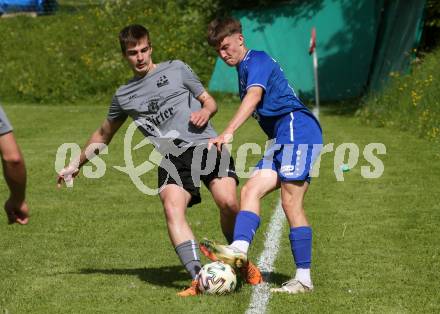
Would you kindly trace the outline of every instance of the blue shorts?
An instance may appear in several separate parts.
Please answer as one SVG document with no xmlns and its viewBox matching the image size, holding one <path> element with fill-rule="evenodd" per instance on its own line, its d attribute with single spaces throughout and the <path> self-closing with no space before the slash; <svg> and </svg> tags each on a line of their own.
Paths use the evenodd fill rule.
<svg viewBox="0 0 440 314">
<path fill-rule="evenodd" d="M 256 165 L 256 169 L 271 169 L 276 171 L 281 181 L 304 181 L 311 182 L 310 171 L 312 166 L 322 149 L 323 143 L 321 127 L 314 117 L 309 112 L 299 111 L 295 111 L 283 116 L 276 124 L 276 129 L 274 133 L 276 136 L 268 145 L 262 158 Z"/>
</svg>

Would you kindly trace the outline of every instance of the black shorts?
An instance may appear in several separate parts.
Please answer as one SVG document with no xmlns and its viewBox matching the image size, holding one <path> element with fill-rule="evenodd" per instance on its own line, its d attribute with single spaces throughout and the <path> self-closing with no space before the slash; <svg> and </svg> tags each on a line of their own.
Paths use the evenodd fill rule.
<svg viewBox="0 0 440 314">
<path fill-rule="evenodd" d="M 235 171 L 234 161 L 229 152 L 225 149 L 221 154 L 214 145 L 208 152 L 207 145 L 192 146 L 178 156 L 168 155 L 164 157 L 158 170 L 158 184 L 159 190 L 168 184 L 175 184 L 182 187 L 192 195 L 188 207 L 201 202 L 200 190 L 201 180 L 208 188 L 210 182 L 214 179 L 224 177 L 231 177 L 235 179 L 237 186 L 239 181 Z"/>
</svg>

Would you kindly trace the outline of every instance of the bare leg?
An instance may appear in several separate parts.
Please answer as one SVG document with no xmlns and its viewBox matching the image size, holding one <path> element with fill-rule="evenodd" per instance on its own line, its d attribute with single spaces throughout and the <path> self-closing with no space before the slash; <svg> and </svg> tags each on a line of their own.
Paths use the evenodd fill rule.
<svg viewBox="0 0 440 314">
<path fill-rule="evenodd" d="M 286 286 L 277 290 L 279 292 L 285 292 L 286 288 L 291 293 L 305 292 L 313 290 L 310 271 L 312 254 L 312 229 L 309 225 L 304 209 L 304 198 L 309 185 L 306 181 L 296 181 L 292 182 L 283 182 L 281 185 L 281 193 L 282 205 L 290 226 L 289 238 L 291 246 L 292 254 L 294 258 L 296 266 L 296 274 L 294 280 L 290 281 Z"/>
<path fill-rule="evenodd" d="M 169 184 L 161 191 L 160 195 L 164 208 L 169 235 L 176 252 L 184 266 L 194 280 L 201 268 L 201 264 L 198 249 L 198 245 L 194 238 L 194 236 L 185 218 L 185 212 L 191 196 L 186 190 L 174 184 Z"/>
<path fill-rule="evenodd" d="M 27 224 L 29 220 L 28 214 L 29 209 L 25 201 L 26 179 L 26 172 L 24 160 L 18 145 L 12 132 L 6 134 L 0 135 L 0 151 L 2 158 L 2 162 L 4 177 L 10 191 L 10 195 L 8 199 L 4 204 L 4 208 L 7 214 L 9 223 L 11 224 L 16 222 L 20 224 Z"/>
<path fill-rule="evenodd" d="M 260 200 L 266 195 L 275 189 L 279 186 L 279 180 L 276 172 L 269 170 L 257 170 L 254 174 L 245 184 L 241 191 L 241 206 L 240 211 L 237 217 L 234 233 L 234 242 L 230 245 L 247 254 L 248 249 L 259 226 L 260 222 Z"/>
<path fill-rule="evenodd" d="M 276 172 L 271 170 L 264 169 L 262 170 L 257 170 L 254 174 L 246 183 L 242 188 L 241 193 L 240 210 L 244 210 L 253 212 L 258 215 L 260 214 L 260 200 L 266 195 L 279 187 L 279 181 L 278 176 Z"/>
<path fill-rule="evenodd" d="M 281 185 L 281 192 L 282 206 L 283 208 L 290 226 L 291 227 L 309 226 L 306 216 L 304 208 L 304 198 L 308 188 L 309 184 L 304 181 L 295 181 L 293 182 L 283 182 Z"/>
<path fill-rule="evenodd" d="M 236 188 L 237 188 L 235 179 L 228 177 L 223 178 L 217 178 L 211 181 L 209 185 L 209 189 L 213 197 L 213 198 L 220 210 L 220 222 L 223 234 L 229 243 L 231 243 L 233 239 L 233 235 L 236 216 L 239 210 L 239 207 L 236 194 Z"/>
<path fill-rule="evenodd" d="M 160 193 L 160 197 L 163 204 L 168 231 L 171 242 L 175 246 L 186 241 L 195 239 L 190 227 L 186 220 L 185 214 L 187 206 L 192 196 L 187 191 L 175 184 L 168 184 Z"/>
</svg>

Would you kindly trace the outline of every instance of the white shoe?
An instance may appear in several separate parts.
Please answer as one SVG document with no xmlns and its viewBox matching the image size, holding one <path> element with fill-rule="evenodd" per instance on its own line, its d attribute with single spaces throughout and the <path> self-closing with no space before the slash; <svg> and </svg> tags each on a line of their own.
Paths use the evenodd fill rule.
<svg viewBox="0 0 440 314">
<path fill-rule="evenodd" d="M 292 279 L 288 281 L 282 284 L 283 285 L 279 288 L 273 288 L 269 290 L 272 292 L 281 293 L 285 293 L 294 294 L 312 292 L 313 290 L 313 285 L 308 286 L 296 279 Z"/>
</svg>

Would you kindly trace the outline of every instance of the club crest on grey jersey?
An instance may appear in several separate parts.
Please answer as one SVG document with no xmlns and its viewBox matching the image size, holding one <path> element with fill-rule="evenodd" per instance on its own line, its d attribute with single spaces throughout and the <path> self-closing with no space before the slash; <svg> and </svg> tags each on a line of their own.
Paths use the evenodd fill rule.
<svg viewBox="0 0 440 314">
<path fill-rule="evenodd" d="M 138 111 L 142 114 L 156 114 L 159 110 L 161 105 L 165 104 L 164 103 L 163 99 L 160 98 L 162 97 L 152 97 L 154 98 L 144 100 L 138 107 Z"/>
<path fill-rule="evenodd" d="M 159 88 L 169 84 L 168 78 L 164 75 L 159 78 L 159 79 L 156 83 L 157 87 Z"/>
</svg>

